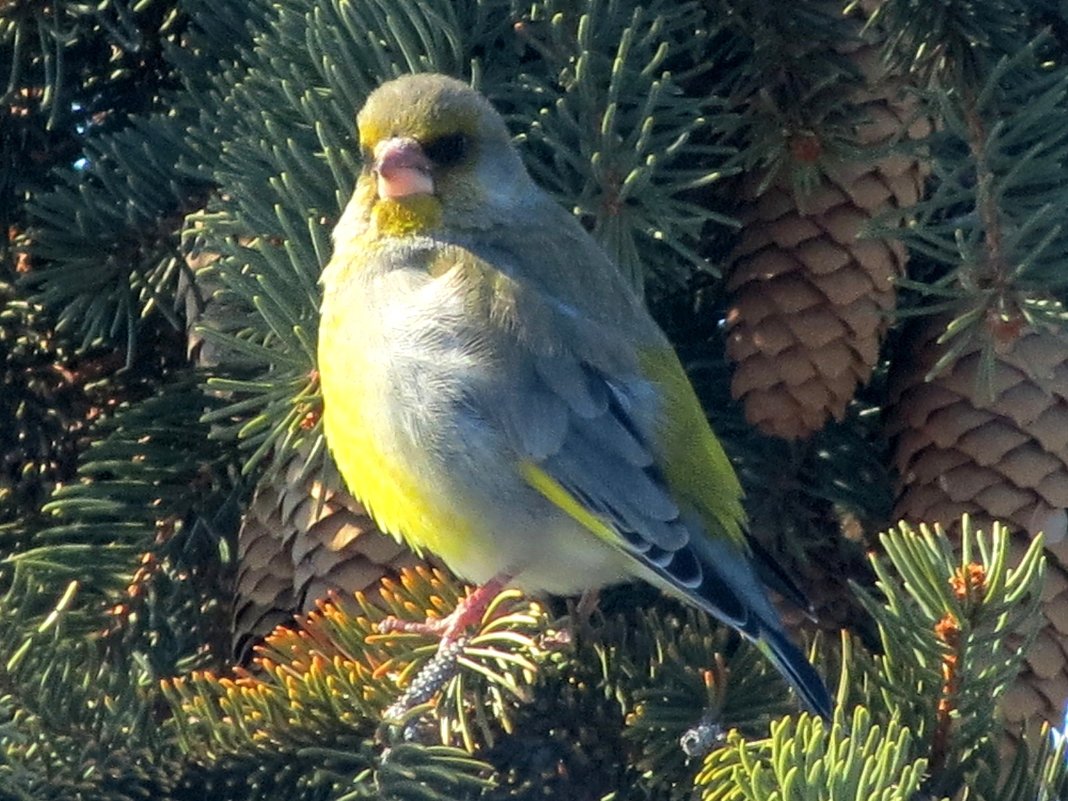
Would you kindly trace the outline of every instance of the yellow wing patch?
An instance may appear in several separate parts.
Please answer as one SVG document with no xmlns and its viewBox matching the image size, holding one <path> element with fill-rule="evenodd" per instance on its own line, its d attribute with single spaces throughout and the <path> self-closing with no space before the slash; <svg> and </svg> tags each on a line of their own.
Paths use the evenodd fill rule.
<svg viewBox="0 0 1068 801">
<path fill-rule="evenodd" d="M 595 516 L 556 480 L 531 462 L 521 462 L 520 473 L 529 484 L 551 502 L 596 536 L 607 543 L 618 547 L 620 543 L 617 535 L 609 526 Z"/>
</svg>

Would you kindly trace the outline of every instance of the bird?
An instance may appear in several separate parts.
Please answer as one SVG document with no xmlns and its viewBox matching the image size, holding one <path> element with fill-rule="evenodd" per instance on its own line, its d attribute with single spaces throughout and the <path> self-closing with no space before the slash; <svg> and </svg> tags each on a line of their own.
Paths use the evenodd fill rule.
<svg viewBox="0 0 1068 801">
<path fill-rule="evenodd" d="M 325 440 L 346 484 L 381 527 L 420 553 L 430 552 L 474 588 L 450 615 L 418 625 L 393 622 L 394 628 L 434 632 L 444 643 L 457 641 L 505 586 L 533 594 L 572 595 L 637 578 L 717 618 L 757 645 L 814 713 L 829 719 L 832 702 L 821 676 L 787 635 L 758 570 L 760 555 L 747 535 L 741 483 L 709 423 L 677 354 L 636 290 L 581 223 L 530 178 L 503 118 L 483 95 L 457 78 L 423 72 L 394 78 L 370 92 L 356 118 L 363 168 L 332 234 L 333 253 L 323 270 L 317 356 Z"/>
</svg>

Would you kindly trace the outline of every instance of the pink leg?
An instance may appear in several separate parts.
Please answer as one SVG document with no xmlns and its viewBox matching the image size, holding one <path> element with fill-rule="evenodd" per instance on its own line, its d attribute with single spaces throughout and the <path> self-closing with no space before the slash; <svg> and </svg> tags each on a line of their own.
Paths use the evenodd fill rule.
<svg viewBox="0 0 1068 801">
<path fill-rule="evenodd" d="M 503 588 L 509 577 L 499 576 L 474 589 L 460 601 L 454 611 L 444 618 L 436 619 L 428 619 L 422 622 L 403 621 L 393 617 L 387 617 L 378 624 L 378 630 L 382 633 L 396 632 L 415 633 L 440 637 L 441 647 L 446 647 L 459 639 L 468 628 L 480 622 L 490 602 Z"/>
</svg>

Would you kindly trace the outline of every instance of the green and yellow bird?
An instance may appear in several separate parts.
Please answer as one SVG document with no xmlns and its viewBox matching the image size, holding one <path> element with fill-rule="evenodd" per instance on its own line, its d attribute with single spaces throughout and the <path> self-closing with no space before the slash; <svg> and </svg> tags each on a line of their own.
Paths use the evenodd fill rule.
<svg viewBox="0 0 1068 801">
<path fill-rule="evenodd" d="M 501 118 L 485 98 L 460 81 L 440 75 L 423 74 L 394 79 L 371 93 L 357 118 L 364 169 L 334 234 L 334 254 L 324 273 L 318 356 L 326 439 L 347 484 L 384 530 L 440 557 L 456 574 L 480 586 L 453 614 L 433 627 L 448 641 L 479 619 L 490 597 L 505 585 L 536 593 L 570 594 L 638 577 L 706 611 L 756 642 L 814 712 L 828 718 L 831 704 L 822 680 L 785 633 L 755 569 L 746 536 L 741 487 L 668 340 L 608 256 L 574 218 L 531 181 Z"/>
</svg>

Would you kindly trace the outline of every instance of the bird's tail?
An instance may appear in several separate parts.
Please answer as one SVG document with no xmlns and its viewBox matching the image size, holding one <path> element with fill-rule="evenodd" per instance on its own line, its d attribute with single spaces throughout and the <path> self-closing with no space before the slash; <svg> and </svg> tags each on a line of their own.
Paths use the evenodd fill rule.
<svg viewBox="0 0 1068 801">
<path fill-rule="evenodd" d="M 685 588 L 676 582 L 673 589 L 721 620 L 736 628 L 756 645 L 796 690 L 807 707 L 825 719 L 831 719 L 832 702 L 823 680 L 798 647 L 789 639 L 754 567 L 742 553 L 721 537 L 692 540 L 692 544 L 702 566 L 700 583 Z"/>
<path fill-rule="evenodd" d="M 832 703 L 830 695 L 823 680 L 799 648 L 793 644 L 783 631 L 764 629 L 756 641 L 757 646 L 794 688 L 808 709 L 829 721 L 832 714 Z"/>
</svg>

